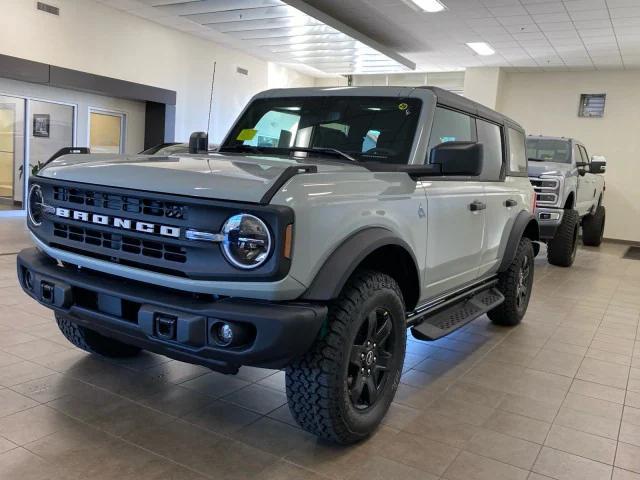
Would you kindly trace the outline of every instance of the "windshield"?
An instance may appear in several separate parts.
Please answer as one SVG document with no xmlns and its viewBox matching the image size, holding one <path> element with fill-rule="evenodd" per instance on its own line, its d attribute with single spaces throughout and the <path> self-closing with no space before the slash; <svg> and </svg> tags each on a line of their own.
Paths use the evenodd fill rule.
<svg viewBox="0 0 640 480">
<path fill-rule="evenodd" d="M 534 160 L 571 164 L 571 146 L 569 140 L 568 140 L 533 138 L 528 138 L 526 144 L 528 160 Z"/>
<path fill-rule="evenodd" d="M 421 101 L 416 98 L 323 96 L 317 97 L 258 99 L 251 104 L 233 128 L 227 140 L 221 147 L 220 151 L 255 147 L 262 153 L 311 155 L 315 152 L 296 152 L 295 147 L 317 149 L 336 149 L 359 161 L 373 161 L 389 163 L 407 164 L 420 112 Z"/>
</svg>

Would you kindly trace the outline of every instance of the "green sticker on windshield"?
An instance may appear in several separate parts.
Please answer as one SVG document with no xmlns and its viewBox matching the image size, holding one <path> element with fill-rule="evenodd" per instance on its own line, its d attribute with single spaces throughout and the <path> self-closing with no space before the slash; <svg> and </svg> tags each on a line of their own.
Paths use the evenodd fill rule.
<svg viewBox="0 0 640 480">
<path fill-rule="evenodd" d="M 249 141 L 253 139 L 257 133 L 258 131 L 255 129 L 244 129 L 238 134 L 239 135 L 235 138 L 240 141 Z"/>
<path fill-rule="evenodd" d="M 407 109 L 408 108 L 408 104 L 406 103 L 400 103 L 398 106 L 399 110 L 403 111 Z"/>
</svg>

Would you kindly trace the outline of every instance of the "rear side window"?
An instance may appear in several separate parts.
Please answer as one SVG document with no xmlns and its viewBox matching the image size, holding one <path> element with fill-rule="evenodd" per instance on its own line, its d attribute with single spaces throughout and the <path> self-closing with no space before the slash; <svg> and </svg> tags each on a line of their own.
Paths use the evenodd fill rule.
<svg viewBox="0 0 640 480">
<path fill-rule="evenodd" d="M 482 178 L 488 180 L 499 180 L 501 176 L 503 160 L 503 146 L 501 129 L 498 125 L 478 119 L 476 121 L 478 142 L 483 145 L 483 163 Z"/>
<path fill-rule="evenodd" d="M 473 141 L 473 120 L 470 116 L 440 107 L 437 107 L 434 114 L 434 119 L 429 142 L 428 155 L 428 159 L 432 148 L 442 143 L 457 141 Z"/>
<path fill-rule="evenodd" d="M 509 146 L 509 163 L 510 171 L 516 173 L 527 173 L 527 163 L 525 141 L 525 134 L 512 128 L 508 128 Z"/>
</svg>

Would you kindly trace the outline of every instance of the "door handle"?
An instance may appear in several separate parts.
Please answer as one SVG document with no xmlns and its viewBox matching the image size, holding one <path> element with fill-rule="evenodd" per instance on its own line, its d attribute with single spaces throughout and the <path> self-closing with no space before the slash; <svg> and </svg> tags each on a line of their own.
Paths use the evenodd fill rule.
<svg viewBox="0 0 640 480">
<path fill-rule="evenodd" d="M 505 202 L 505 206 L 508 207 L 513 207 L 517 205 L 517 201 L 512 199 L 507 199 Z"/>
<path fill-rule="evenodd" d="M 469 209 L 472 211 L 478 211 L 483 210 L 486 208 L 486 204 L 480 201 L 477 201 L 477 200 L 469 204 Z"/>
</svg>

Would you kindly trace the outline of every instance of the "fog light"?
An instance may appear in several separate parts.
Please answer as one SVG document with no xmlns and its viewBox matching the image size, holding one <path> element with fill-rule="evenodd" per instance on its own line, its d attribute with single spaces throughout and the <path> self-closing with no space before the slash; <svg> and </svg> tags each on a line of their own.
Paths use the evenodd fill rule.
<svg viewBox="0 0 640 480">
<path fill-rule="evenodd" d="M 252 330 L 249 324 L 223 321 L 219 320 L 212 324 L 210 328 L 210 342 L 220 347 L 236 347 L 246 345 L 255 334 Z"/>
<path fill-rule="evenodd" d="M 28 290 L 33 291 L 34 289 L 33 277 L 32 273 L 28 270 L 24 270 L 24 280 L 25 286 Z"/>
<path fill-rule="evenodd" d="M 230 345 L 234 339 L 234 333 L 232 328 L 229 324 L 225 323 L 218 324 L 217 333 L 217 337 L 221 345 L 226 346 Z"/>
</svg>

